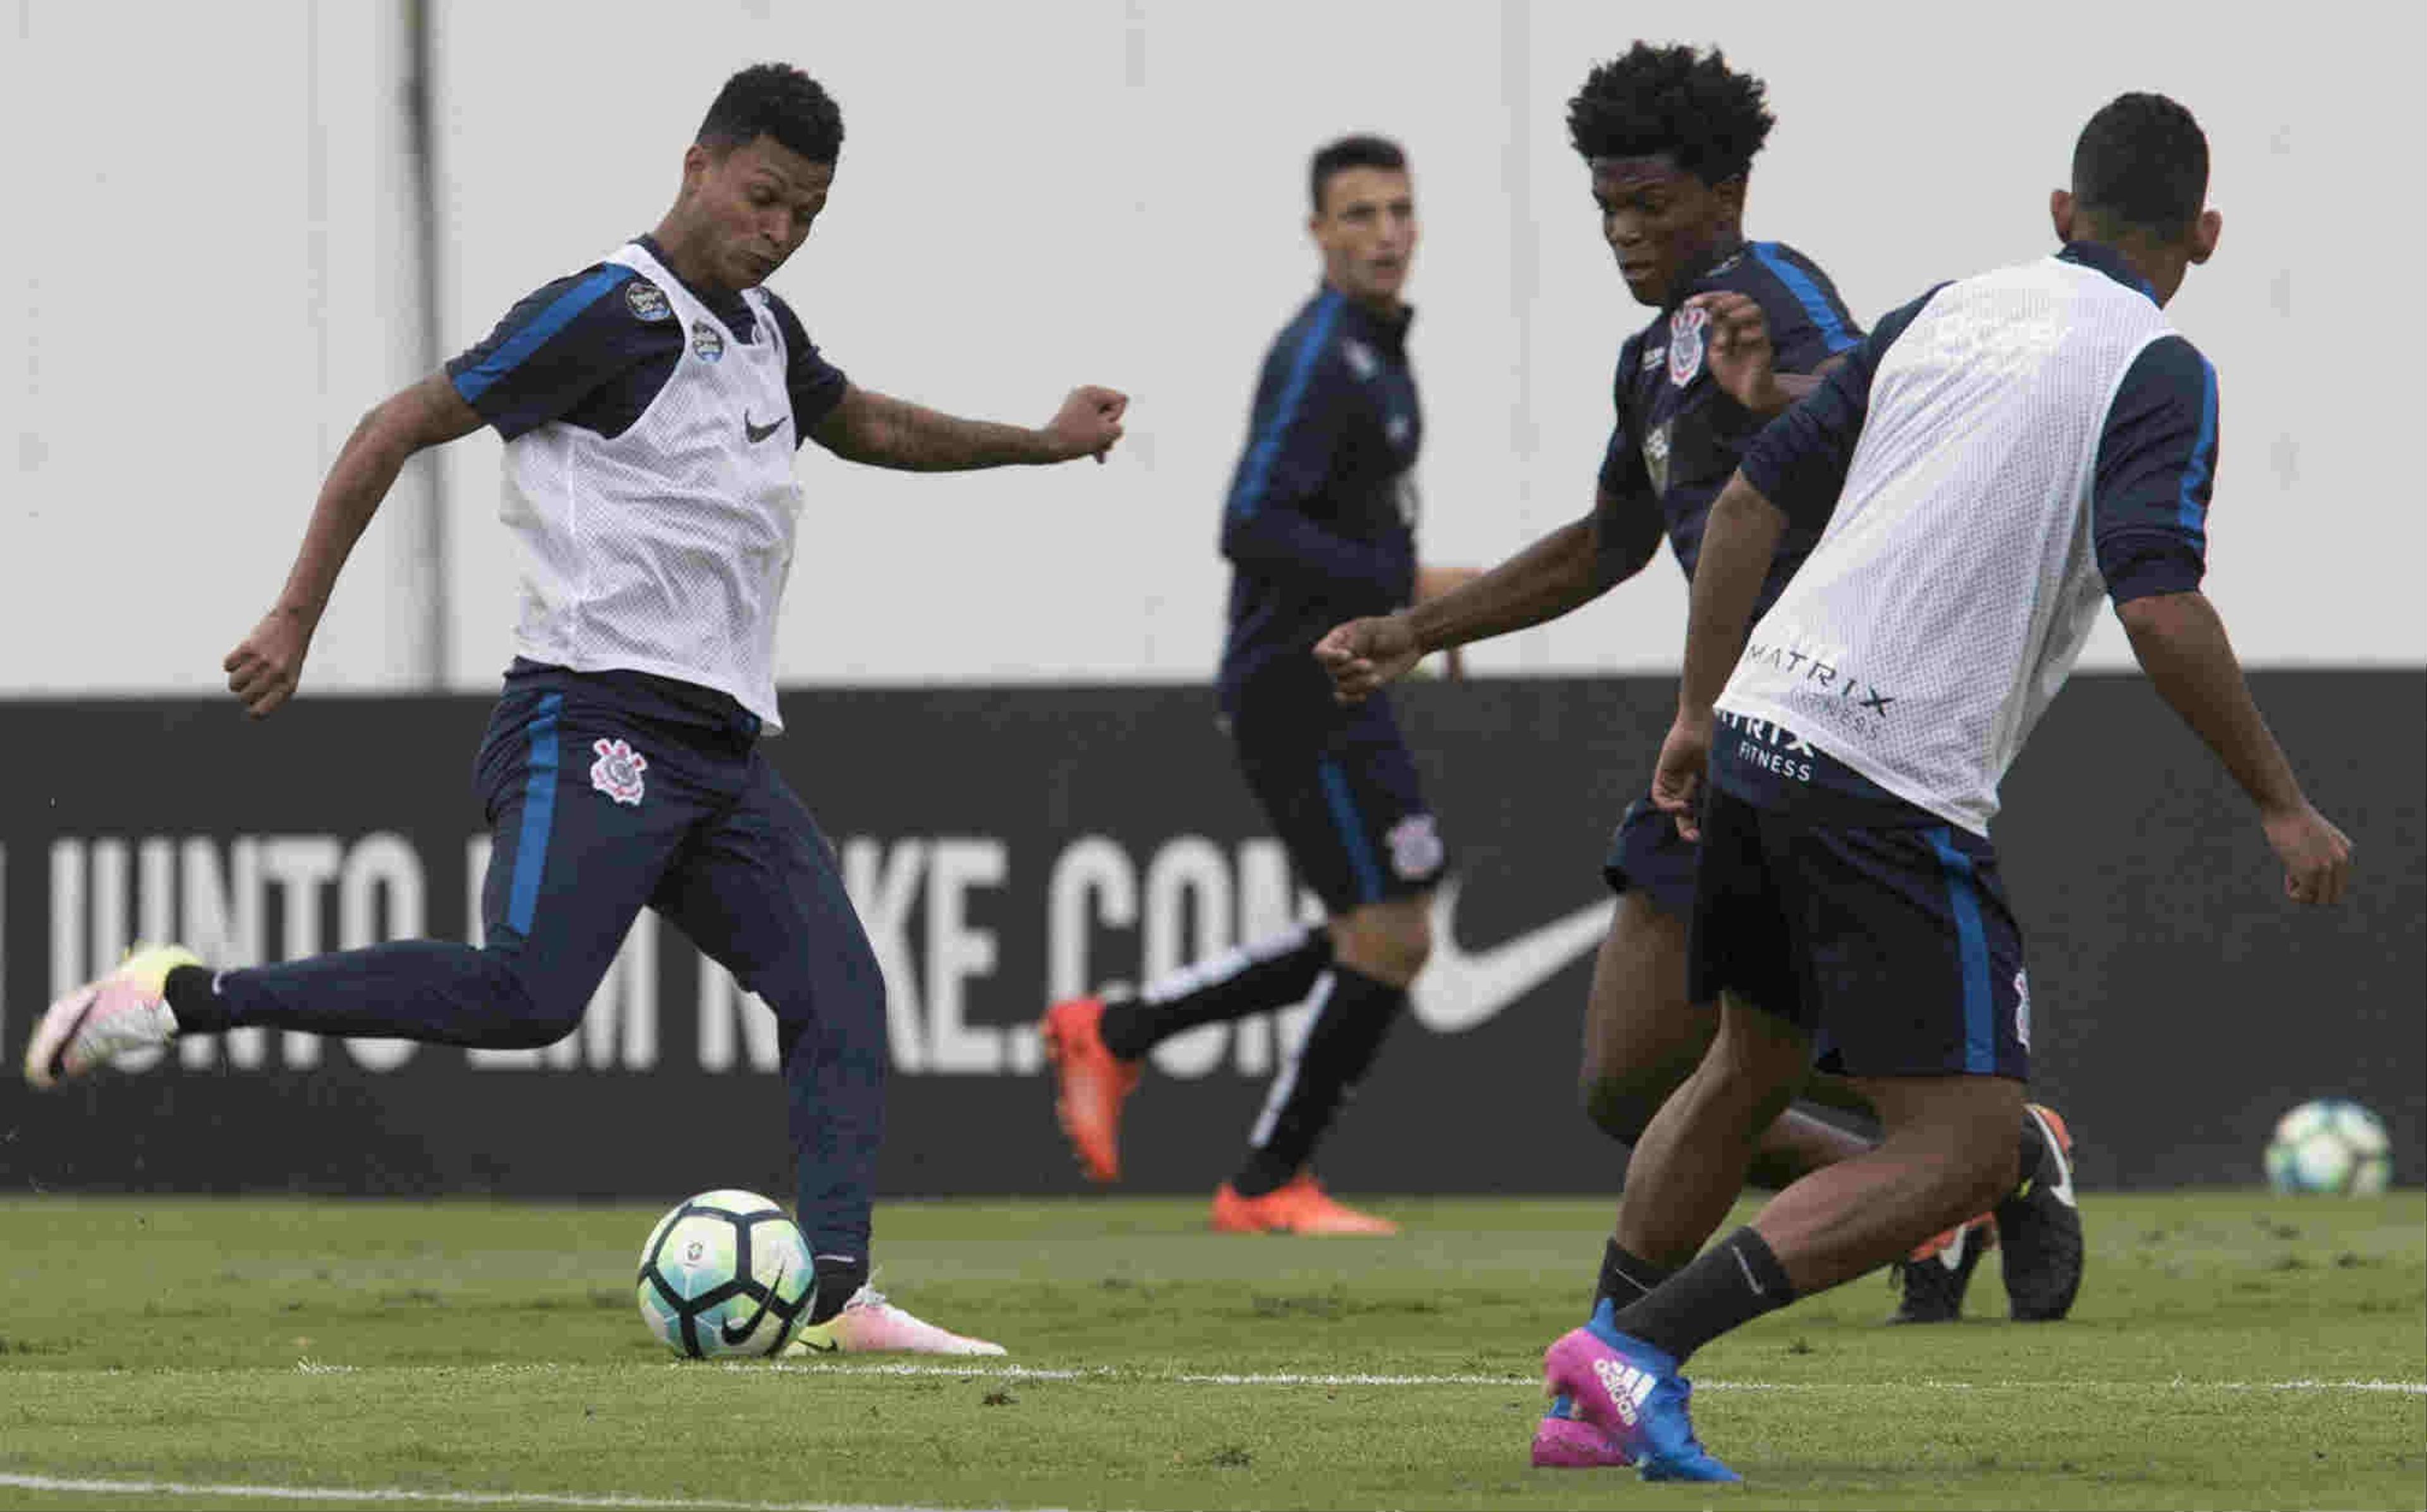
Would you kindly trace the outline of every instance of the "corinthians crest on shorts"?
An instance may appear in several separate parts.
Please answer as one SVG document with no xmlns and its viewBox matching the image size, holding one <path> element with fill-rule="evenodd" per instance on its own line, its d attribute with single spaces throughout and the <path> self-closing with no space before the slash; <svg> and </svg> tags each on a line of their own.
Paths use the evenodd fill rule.
<svg viewBox="0 0 2427 1512">
<path fill-rule="evenodd" d="M 1417 813 L 1403 819 L 1388 832 L 1387 838 L 1393 870 L 1400 878 L 1411 881 L 1422 880 L 1439 871 L 1445 860 L 1446 853 L 1433 816 L 1427 813 Z"/>
<path fill-rule="evenodd" d="M 646 758 L 632 749 L 627 740 L 601 739 L 593 743 L 596 758 L 589 772 L 594 789 L 604 793 L 619 805 L 639 805 L 644 795 L 643 774 L 648 765 Z"/>
</svg>

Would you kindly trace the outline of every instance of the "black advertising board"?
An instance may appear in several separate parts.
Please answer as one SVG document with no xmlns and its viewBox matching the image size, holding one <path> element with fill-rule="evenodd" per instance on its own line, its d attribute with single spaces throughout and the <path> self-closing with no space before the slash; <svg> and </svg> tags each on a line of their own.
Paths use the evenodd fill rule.
<svg viewBox="0 0 2427 1512">
<path fill-rule="evenodd" d="M 483 843 L 468 770 L 489 705 L 482 699 L 307 697 L 263 725 L 204 700 L 0 703 L 8 780 L 0 848 L 0 1175 L 10 1188 L 648 1197 L 727 1184 L 789 1191 L 771 1019 L 661 921 L 643 919 L 579 1033 L 546 1050 L 506 1053 L 257 1035 L 178 1045 L 155 1065 L 37 1097 L 12 1073 L 41 1005 L 138 937 L 179 936 L 220 964 L 285 957 L 409 933 L 464 939 Z M 2427 680 L 2411 672 L 2273 672 L 2253 681 L 2321 805 L 2356 839 L 2359 884 L 2345 909 L 2304 915 L 2286 904 L 2256 821 L 2214 764 L 2138 677 L 2084 675 L 2060 699 L 2009 781 L 1996 834 L 2028 943 L 2039 1095 L 2061 1107 L 2080 1137 L 2085 1185 L 2148 1187 L 2255 1180 L 2272 1118 L 2307 1096 L 2352 1096 L 2387 1119 L 2402 1181 L 2427 1173 Z M 1082 1191 L 1055 1128 L 1031 1021 L 1054 994 L 1152 974 L 1283 923 L 1308 905 L 1233 771 L 1202 688 L 794 690 L 773 755 L 831 837 L 888 975 L 894 1070 L 882 1184 L 890 1195 Z M 1588 965 L 1607 911 L 1597 868 L 1612 822 L 1644 781 L 1674 692 L 1667 678 L 1490 680 L 1408 688 L 1400 710 L 1459 870 L 1437 903 L 1437 953 L 1416 1005 L 1321 1161 L 1343 1192 L 1610 1191 L 1621 1162 L 1577 1113 L 1572 1088 Z M 1257 1020 L 1173 1041 L 1132 1104 L 1124 1149 L 1130 1191 L 1207 1192 L 1229 1172 L 1275 1060 L 1275 1026 Z"/>
</svg>

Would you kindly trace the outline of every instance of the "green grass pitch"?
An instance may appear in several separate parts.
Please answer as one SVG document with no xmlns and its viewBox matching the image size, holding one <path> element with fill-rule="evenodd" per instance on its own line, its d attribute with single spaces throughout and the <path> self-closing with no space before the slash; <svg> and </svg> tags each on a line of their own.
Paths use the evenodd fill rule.
<svg viewBox="0 0 2427 1512">
<path fill-rule="evenodd" d="M 1604 1202 L 1413 1200 L 1383 1204 L 1409 1230 L 1394 1241 L 1244 1239 L 1204 1232 L 1201 1203 L 1148 1200 L 897 1204 L 879 1210 L 879 1283 L 914 1310 L 1010 1345 L 1009 1362 L 723 1366 L 673 1361 L 645 1335 L 632 1301 L 635 1255 L 659 1208 L 27 1197 L 0 1203 L 0 1505 L 236 1506 L 213 1486 L 420 1493 L 423 1504 L 1055 1506 L 1060 1507 L 2421 1507 L 2427 1496 L 2427 1196 L 2292 1200 L 2242 1193 L 2084 1196 L 2092 1266 L 2076 1317 L 2061 1325 L 2009 1325 L 1994 1256 L 1975 1282 L 1971 1321 L 1948 1328 L 1885 1329 L 1886 1282 L 1870 1278 L 1765 1319 L 1697 1357 L 1697 1423 L 1707 1444 L 1748 1477 L 1743 1489 L 1646 1487 L 1623 1471 L 1535 1471 L 1525 1465 L 1541 1346 L 1579 1318 L 1608 1211 Z"/>
</svg>

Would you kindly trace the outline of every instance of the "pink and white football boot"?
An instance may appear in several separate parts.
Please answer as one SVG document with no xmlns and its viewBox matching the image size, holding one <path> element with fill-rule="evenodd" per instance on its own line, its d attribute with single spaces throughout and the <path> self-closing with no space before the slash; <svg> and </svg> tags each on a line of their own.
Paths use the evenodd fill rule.
<svg viewBox="0 0 2427 1512">
<path fill-rule="evenodd" d="M 171 968 L 201 964 L 195 954 L 180 947 L 137 945 L 113 972 L 54 1001 L 35 1026 L 24 1062 L 24 1077 L 35 1089 L 48 1089 L 87 1073 L 118 1055 L 165 1046 L 176 1033 L 176 1021 L 165 1000 L 165 981 Z"/>
<path fill-rule="evenodd" d="M 952 1356 L 1004 1356 L 1007 1351 L 1000 1344 L 956 1334 L 928 1323 L 891 1304 L 883 1293 L 864 1284 L 834 1317 L 820 1325 L 800 1326 L 784 1352 L 788 1358 L 836 1354 L 897 1353 Z"/>
</svg>

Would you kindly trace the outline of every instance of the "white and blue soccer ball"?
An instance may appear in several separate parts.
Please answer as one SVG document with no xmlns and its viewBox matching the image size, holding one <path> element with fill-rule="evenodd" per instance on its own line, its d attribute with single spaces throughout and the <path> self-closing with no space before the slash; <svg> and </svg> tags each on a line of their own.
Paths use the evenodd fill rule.
<svg viewBox="0 0 2427 1512">
<path fill-rule="evenodd" d="M 791 1218 L 766 1197 L 741 1190 L 715 1190 L 691 1197 L 672 1210 L 655 1226 L 642 1253 L 637 1290 L 638 1309 L 653 1335 L 676 1353 L 696 1358 L 774 1355 L 782 1349 L 810 1308 L 817 1282 L 812 1256 L 806 1238 Z"/>
<path fill-rule="evenodd" d="M 2280 1194 L 2372 1195 L 2386 1190 L 2392 1175 L 2389 1139 L 2382 1122 L 2365 1107 L 2344 1098 L 2321 1098 L 2305 1102 L 2285 1114 L 2274 1130 L 2264 1158 L 2270 1183 Z"/>
</svg>

